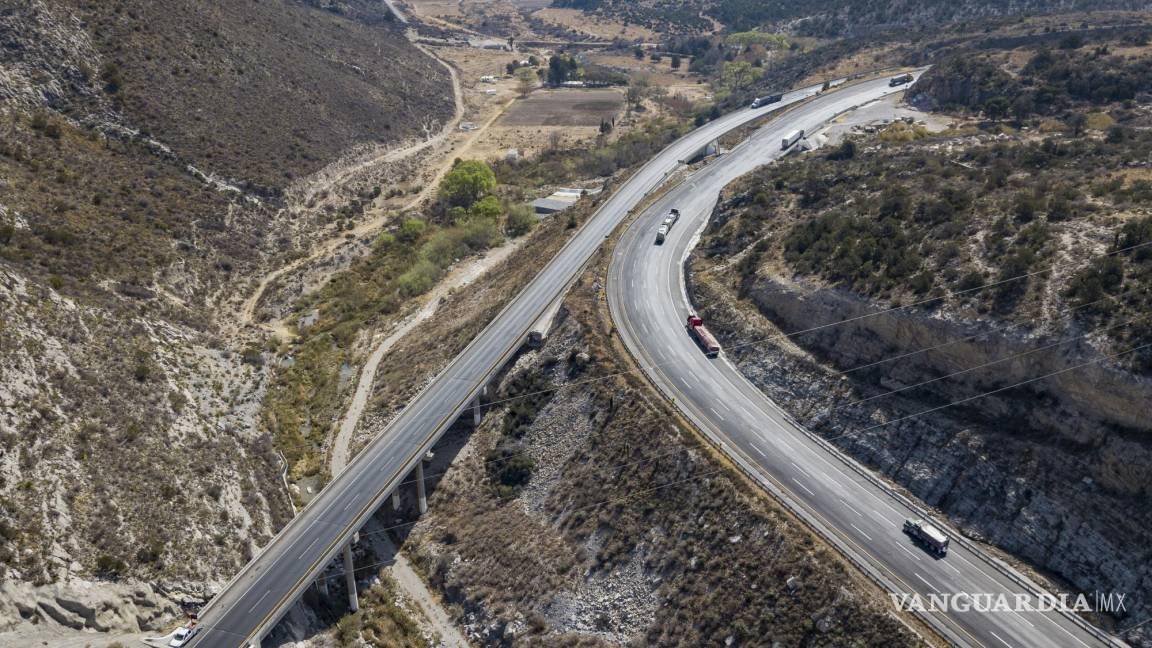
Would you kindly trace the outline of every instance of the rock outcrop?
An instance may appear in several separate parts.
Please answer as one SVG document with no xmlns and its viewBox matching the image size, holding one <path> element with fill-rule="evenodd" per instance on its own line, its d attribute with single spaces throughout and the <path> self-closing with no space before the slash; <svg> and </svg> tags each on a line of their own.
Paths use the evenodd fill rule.
<svg viewBox="0 0 1152 648">
<path fill-rule="evenodd" d="M 178 618 L 181 612 L 176 603 L 155 591 L 148 583 L 111 584 L 77 581 L 38 587 L 26 583 L 7 581 L 0 584 L 0 632 L 11 631 L 24 624 L 44 624 L 61 626 L 66 629 L 103 632 L 137 632 L 158 630 Z"/>
</svg>

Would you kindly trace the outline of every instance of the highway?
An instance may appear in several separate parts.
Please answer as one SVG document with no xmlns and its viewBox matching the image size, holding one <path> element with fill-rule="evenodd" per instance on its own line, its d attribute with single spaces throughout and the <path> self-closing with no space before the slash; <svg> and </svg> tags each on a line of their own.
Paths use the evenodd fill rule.
<svg viewBox="0 0 1152 648">
<path fill-rule="evenodd" d="M 557 297 L 564 293 L 605 238 L 627 217 L 629 211 L 687 159 L 722 134 L 756 118 L 816 94 L 818 85 L 787 93 L 781 103 L 754 111 L 745 109 L 724 116 L 693 131 L 669 146 L 622 183 L 543 270 L 466 348 L 395 417 L 391 423 L 242 569 L 200 613 L 201 630 L 190 645 L 199 647 L 242 646 L 262 639 L 305 589 L 406 476 L 451 423 L 476 396 L 492 374 L 508 360 L 520 346 L 531 326 Z M 852 102 L 863 91 L 849 87 L 830 94 Z"/>
<path fill-rule="evenodd" d="M 685 290 L 684 262 L 712 211 L 721 189 L 732 180 L 779 156 L 782 136 L 800 127 L 811 133 L 832 115 L 889 92 L 885 82 L 870 82 L 823 96 L 765 126 L 732 151 L 694 173 L 641 214 L 623 234 L 611 261 L 607 289 L 612 316 L 627 347 L 653 382 L 688 417 L 749 474 L 811 524 L 889 590 L 924 595 L 950 593 L 1021 595 L 1035 608 L 1034 587 L 969 544 L 956 541 L 957 531 L 948 528 L 953 543 L 947 558 L 934 559 L 901 531 L 904 519 L 921 515 L 863 468 L 802 429 L 723 357 L 707 359 L 683 326 L 691 309 Z M 1033 646 L 1108 646 L 1107 638 L 1057 612 L 952 612 L 920 615 L 954 644 L 997 648 Z M 682 213 L 663 245 L 655 245 L 655 231 L 673 206 Z"/>
</svg>

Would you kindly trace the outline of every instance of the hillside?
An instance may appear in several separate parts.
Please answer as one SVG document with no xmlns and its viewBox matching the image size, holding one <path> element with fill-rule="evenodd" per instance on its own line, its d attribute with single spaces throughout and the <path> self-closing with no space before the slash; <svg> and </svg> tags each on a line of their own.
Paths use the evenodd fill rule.
<svg viewBox="0 0 1152 648">
<path fill-rule="evenodd" d="M 169 600 L 198 599 L 231 574 L 292 514 L 273 440 L 258 424 L 268 370 L 262 345 L 224 335 L 228 311 L 219 307 L 275 259 L 294 253 L 329 216 L 293 203 L 285 191 L 348 153 L 423 137 L 453 115 L 452 89 L 445 68 L 413 46 L 377 3 L 81 1 L 20 0 L 0 8 L 0 382 L 0 579 L 42 588 L 20 596 L 45 598 L 41 613 L 0 606 L 0 630 L 44 617 L 91 581 L 144 581 Z M 157 619 L 129 612 L 133 586 L 108 587 L 125 631 Z M 89 628 L 96 622 L 65 609 L 55 622 Z"/>
<path fill-rule="evenodd" d="M 178 156 L 232 181 L 255 184 L 265 191 L 275 191 L 297 177 L 314 172 L 355 144 L 395 142 L 423 135 L 452 116 L 451 92 L 444 68 L 411 47 L 383 4 L 357 3 L 343 12 L 325 10 L 294 0 L 252 3 L 232 3 L 207 0 L 183 3 L 120 0 L 100 3 L 72 2 L 66 5 L 83 24 L 103 62 L 89 70 L 115 109 L 132 125 L 165 143 Z"/>
<path fill-rule="evenodd" d="M 732 32 L 760 29 L 767 31 L 786 30 L 797 35 L 833 38 L 859 36 L 879 28 L 936 27 L 944 24 L 1022 14 L 1059 13 L 1093 9 L 1141 9 L 1142 3 L 1123 0 L 1103 2 L 1097 0 L 1072 0 L 1056 3 L 1034 0 L 1007 4 L 991 0 L 909 2 L 902 0 L 891 0 L 880 2 L 845 0 L 802 1 L 798 0 L 690 0 L 670 9 L 669 3 L 652 0 L 559 0 L 554 6 L 570 7 L 617 18 L 672 34 L 711 31 L 713 20 Z"/>
<path fill-rule="evenodd" d="M 937 135 L 903 121 L 821 151 L 759 170 L 729 187 L 695 254 L 693 296 L 744 373 L 801 421 L 947 515 L 968 534 L 998 546 L 1074 591 L 1127 591 L 1133 603 L 1126 618 L 1110 620 L 1123 629 L 1144 615 L 1150 603 L 1146 554 L 1152 520 L 1147 491 L 1152 467 L 1152 429 L 1142 411 L 1152 392 L 1151 256 L 1152 206 L 1147 192 L 1151 110 L 1134 99 L 1148 61 L 1147 47 L 1137 42 L 1059 48 L 1027 47 L 943 61 L 907 92 L 912 103 L 955 111 L 956 126 Z M 1148 638 L 1135 633 L 1127 638 L 1141 646 Z M 817 330 L 784 338 L 781 331 Z"/>
</svg>

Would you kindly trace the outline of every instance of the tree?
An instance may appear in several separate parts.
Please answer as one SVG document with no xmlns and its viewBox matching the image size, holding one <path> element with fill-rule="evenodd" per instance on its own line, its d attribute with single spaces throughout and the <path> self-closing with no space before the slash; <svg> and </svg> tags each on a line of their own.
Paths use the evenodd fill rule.
<svg viewBox="0 0 1152 648">
<path fill-rule="evenodd" d="M 725 62 L 721 75 L 721 87 L 731 94 L 739 94 L 750 88 L 752 84 L 762 76 L 764 70 L 754 67 L 751 63 L 744 61 Z"/>
<path fill-rule="evenodd" d="M 997 96 L 988 100 L 984 105 L 984 111 L 990 120 L 998 120 L 1007 116 L 1011 107 L 1009 100 L 1003 96 Z"/>
<path fill-rule="evenodd" d="M 547 80 L 550 85 L 557 86 L 575 77 L 578 71 L 578 63 L 575 58 L 560 54 L 552 56 L 549 60 L 549 65 L 547 75 Z"/>
<path fill-rule="evenodd" d="M 634 48 L 633 53 L 634 57 L 638 60 L 642 60 L 644 57 L 644 49 L 638 45 Z"/>
<path fill-rule="evenodd" d="M 480 160 L 460 161 L 446 174 L 439 187 L 439 197 L 442 202 L 451 207 L 469 208 L 480 199 L 493 191 L 496 186 L 495 174 L 487 164 Z"/>
<path fill-rule="evenodd" d="M 651 81 L 647 75 L 635 75 L 630 81 L 629 86 L 626 92 L 626 100 L 630 107 L 634 108 L 638 108 L 651 91 Z"/>
<path fill-rule="evenodd" d="M 1079 137 L 1083 132 L 1087 124 L 1087 117 L 1082 113 L 1073 113 L 1069 118 L 1067 122 L 1073 137 Z"/>
<path fill-rule="evenodd" d="M 679 69 L 681 66 L 681 56 L 678 54 L 672 54 L 670 64 L 672 69 Z"/>
<path fill-rule="evenodd" d="M 521 97 L 525 97 L 537 87 L 538 78 L 533 69 L 526 67 L 516 69 L 515 74 L 517 81 L 518 91 Z"/>
</svg>

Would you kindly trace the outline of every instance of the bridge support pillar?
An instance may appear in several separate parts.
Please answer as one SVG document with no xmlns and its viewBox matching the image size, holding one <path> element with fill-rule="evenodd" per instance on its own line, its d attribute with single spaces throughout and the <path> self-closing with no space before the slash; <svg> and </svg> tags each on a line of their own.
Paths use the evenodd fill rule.
<svg viewBox="0 0 1152 648">
<path fill-rule="evenodd" d="M 488 389 L 487 384 L 485 384 L 477 395 L 472 404 L 473 423 L 473 427 L 478 427 L 482 419 L 482 411 L 481 400 L 487 395 Z"/>
<path fill-rule="evenodd" d="M 327 576 L 321 575 L 315 583 L 319 594 L 326 599 L 330 596 L 329 586 Z"/>
<path fill-rule="evenodd" d="M 415 470 L 415 478 L 417 491 L 418 505 L 418 510 L 420 514 L 424 514 L 427 510 L 427 502 L 424 478 L 423 457 L 417 464 Z"/>
<path fill-rule="evenodd" d="M 350 542 L 343 547 L 343 559 L 349 599 L 349 610 L 353 612 L 358 611 L 358 598 L 352 551 L 352 543 Z"/>
<path fill-rule="evenodd" d="M 391 497 L 391 501 L 392 507 L 394 511 L 399 511 L 401 506 L 401 498 L 398 486 L 392 493 Z"/>
</svg>

